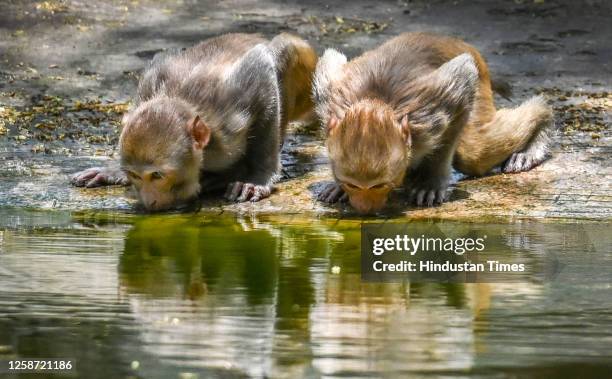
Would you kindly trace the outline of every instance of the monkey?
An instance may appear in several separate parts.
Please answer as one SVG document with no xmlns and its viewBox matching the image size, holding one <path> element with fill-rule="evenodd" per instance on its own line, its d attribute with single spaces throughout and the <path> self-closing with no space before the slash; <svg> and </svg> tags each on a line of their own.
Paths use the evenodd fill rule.
<svg viewBox="0 0 612 379">
<path fill-rule="evenodd" d="M 418 206 L 434 206 L 447 200 L 452 167 L 469 176 L 482 176 L 501 164 L 505 173 L 526 171 L 543 162 L 548 155 L 549 131 L 553 117 L 551 109 L 542 97 L 534 97 L 513 109 L 495 109 L 492 86 L 487 64 L 476 48 L 459 39 L 423 32 L 402 34 L 350 61 L 336 49 L 327 49 L 318 61 L 313 82 L 313 96 L 317 115 L 326 132 L 326 144 L 334 181 L 318 195 L 319 200 L 329 203 L 346 200 L 360 213 L 376 213 L 385 207 L 392 189 L 404 187 L 410 201 Z"/>
<path fill-rule="evenodd" d="M 140 77 L 135 106 L 123 118 L 119 144 L 120 168 L 91 168 L 77 173 L 70 179 L 73 186 L 94 187 L 108 185 L 133 185 L 141 203 L 148 211 L 161 211 L 189 204 L 202 193 L 225 190 L 225 198 L 230 201 L 258 201 L 270 195 L 280 172 L 280 151 L 288 122 L 306 117 L 313 112 L 314 105 L 311 96 L 312 78 L 318 57 L 307 42 L 295 36 L 283 33 L 269 41 L 256 34 L 228 34 L 208 39 L 186 50 L 170 50 L 156 55 Z"/>
</svg>

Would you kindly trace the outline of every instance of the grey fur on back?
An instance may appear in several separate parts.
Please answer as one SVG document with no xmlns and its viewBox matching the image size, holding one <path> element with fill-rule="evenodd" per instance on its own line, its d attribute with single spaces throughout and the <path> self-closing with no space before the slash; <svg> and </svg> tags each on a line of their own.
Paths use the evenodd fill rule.
<svg viewBox="0 0 612 379">
<path fill-rule="evenodd" d="M 212 132 L 211 140 L 204 153 L 203 170 L 223 174 L 224 180 L 239 180 L 262 184 L 268 184 L 280 169 L 279 149 L 280 145 L 280 96 L 278 79 L 279 55 L 268 47 L 268 41 L 257 35 L 243 34 L 227 34 L 206 40 L 200 44 L 184 50 L 175 49 L 156 55 L 143 74 L 138 87 L 138 103 L 166 97 L 191 107 L 194 114 L 198 114 Z"/>
<path fill-rule="evenodd" d="M 268 41 L 258 36 L 242 34 L 229 34 L 213 38 L 185 50 L 173 49 L 156 55 L 144 73 L 139 84 L 138 93 L 139 102 L 145 101 L 157 96 L 177 97 L 194 106 L 211 128 L 228 128 L 228 131 L 235 131 L 245 125 L 223 122 L 228 118 L 247 111 L 251 112 L 258 106 L 275 107 L 269 104 L 261 104 L 258 99 L 270 98 L 274 101 L 276 86 L 276 75 L 272 56 L 263 45 Z M 258 45 L 262 45 L 259 52 L 252 55 L 258 55 L 270 64 L 254 68 L 252 64 L 242 66 L 251 72 L 242 72 L 235 69 L 244 55 Z M 254 75 L 262 75 L 264 80 L 271 80 L 267 88 L 252 87 Z M 262 68 L 264 72 L 257 71 Z"/>
</svg>

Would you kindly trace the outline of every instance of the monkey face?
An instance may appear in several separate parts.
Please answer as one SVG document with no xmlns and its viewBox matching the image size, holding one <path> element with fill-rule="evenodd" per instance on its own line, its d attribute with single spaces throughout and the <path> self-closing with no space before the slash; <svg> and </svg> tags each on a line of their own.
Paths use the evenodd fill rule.
<svg viewBox="0 0 612 379">
<path fill-rule="evenodd" d="M 377 212 L 385 207 L 389 195 L 392 190 L 402 185 L 409 161 L 408 154 L 400 154 L 400 148 L 395 154 L 390 152 L 379 156 L 365 159 L 356 158 L 347 162 L 342 159 L 335 159 L 331 153 L 330 158 L 334 175 L 347 195 L 350 203 L 359 213 L 368 214 Z M 404 150 L 404 146 L 399 146 Z"/>
<path fill-rule="evenodd" d="M 167 210 L 184 204 L 197 197 L 200 190 L 200 174 L 203 156 L 203 150 L 209 142 L 211 131 L 190 108 L 179 102 L 164 97 L 153 99 L 139 105 L 139 107 L 127 114 L 123 121 L 123 130 L 120 138 L 119 147 L 122 168 L 127 174 L 145 208 L 151 211 Z"/>
<path fill-rule="evenodd" d="M 344 190 L 348 195 L 350 204 L 360 213 L 365 214 L 369 214 L 377 212 L 384 208 L 387 202 L 389 192 L 393 189 L 393 185 L 390 183 L 380 183 L 367 187 L 362 185 L 358 185 L 348 182 L 343 182 L 341 185 Z"/>
<path fill-rule="evenodd" d="M 373 100 L 365 100 L 352 106 L 341 119 L 331 118 L 328 127 L 327 145 L 333 173 L 347 194 L 351 205 L 361 213 L 372 213 L 380 210 L 385 206 L 388 196 L 392 189 L 401 185 L 410 160 L 410 144 L 409 131 L 406 117 L 399 122 L 390 108 L 382 102 Z"/>
<path fill-rule="evenodd" d="M 171 169 L 157 169 L 151 168 L 140 170 L 124 168 L 125 171 L 134 187 L 143 206 L 149 211 L 161 211 L 171 209 L 188 202 L 198 195 L 200 187 L 197 172 L 190 174 L 183 169 L 179 170 Z"/>
</svg>

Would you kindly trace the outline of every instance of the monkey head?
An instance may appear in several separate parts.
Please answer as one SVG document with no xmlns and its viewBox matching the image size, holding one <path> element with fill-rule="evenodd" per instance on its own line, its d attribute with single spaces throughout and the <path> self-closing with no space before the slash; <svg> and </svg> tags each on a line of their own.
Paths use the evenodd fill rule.
<svg viewBox="0 0 612 379">
<path fill-rule="evenodd" d="M 395 188 L 401 186 L 410 160 L 410 136 L 407 117 L 397 120 L 392 109 L 382 102 L 374 100 L 363 100 L 350 107 L 341 120 L 332 116 L 327 127 L 328 132 L 327 145 L 333 173 L 336 179 L 348 196 L 350 204 L 360 213 L 371 213 L 376 212 L 385 207 L 389 193 Z"/>
<path fill-rule="evenodd" d="M 135 109 L 126 115 L 123 120 L 123 129 L 120 137 L 119 146 L 122 167 L 136 191 L 142 204 L 147 210 L 154 211 L 166 210 L 185 203 L 195 198 L 200 191 L 200 174 L 203 156 L 202 151 L 210 139 L 211 131 L 194 111 L 188 105 L 166 97 L 159 97 L 142 103 Z"/>
</svg>

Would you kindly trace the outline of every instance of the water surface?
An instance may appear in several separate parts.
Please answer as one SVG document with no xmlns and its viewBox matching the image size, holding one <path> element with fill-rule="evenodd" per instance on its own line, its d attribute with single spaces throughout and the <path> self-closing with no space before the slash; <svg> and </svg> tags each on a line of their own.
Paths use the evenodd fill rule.
<svg viewBox="0 0 612 379">
<path fill-rule="evenodd" d="M 281 216 L 188 215 L 136 216 L 121 214 L 80 214 L 65 212 L 41 212 L 6 208 L 0 210 L 0 359 L 16 357 L 75 357 L 79 378 L 338 378 L 342 377 L 479 378 L 525 377 L 530 378 L 608 378 L 612 364 L 611 250 L 612 224 L 522 221 L 503 223 L 414 222 L 414 230 L 435 226 L 454 235 L 484 233 L 490 235 L 489 249 L 500 253 L 521 251 L 534 260 L 554 252 L 563 263 L 562 271 L 552 279 L 526 273 L 522 281 L 508 284 L 364 283 L 360 277 L 360 220 L 339 220 Z"/>
</svg>

